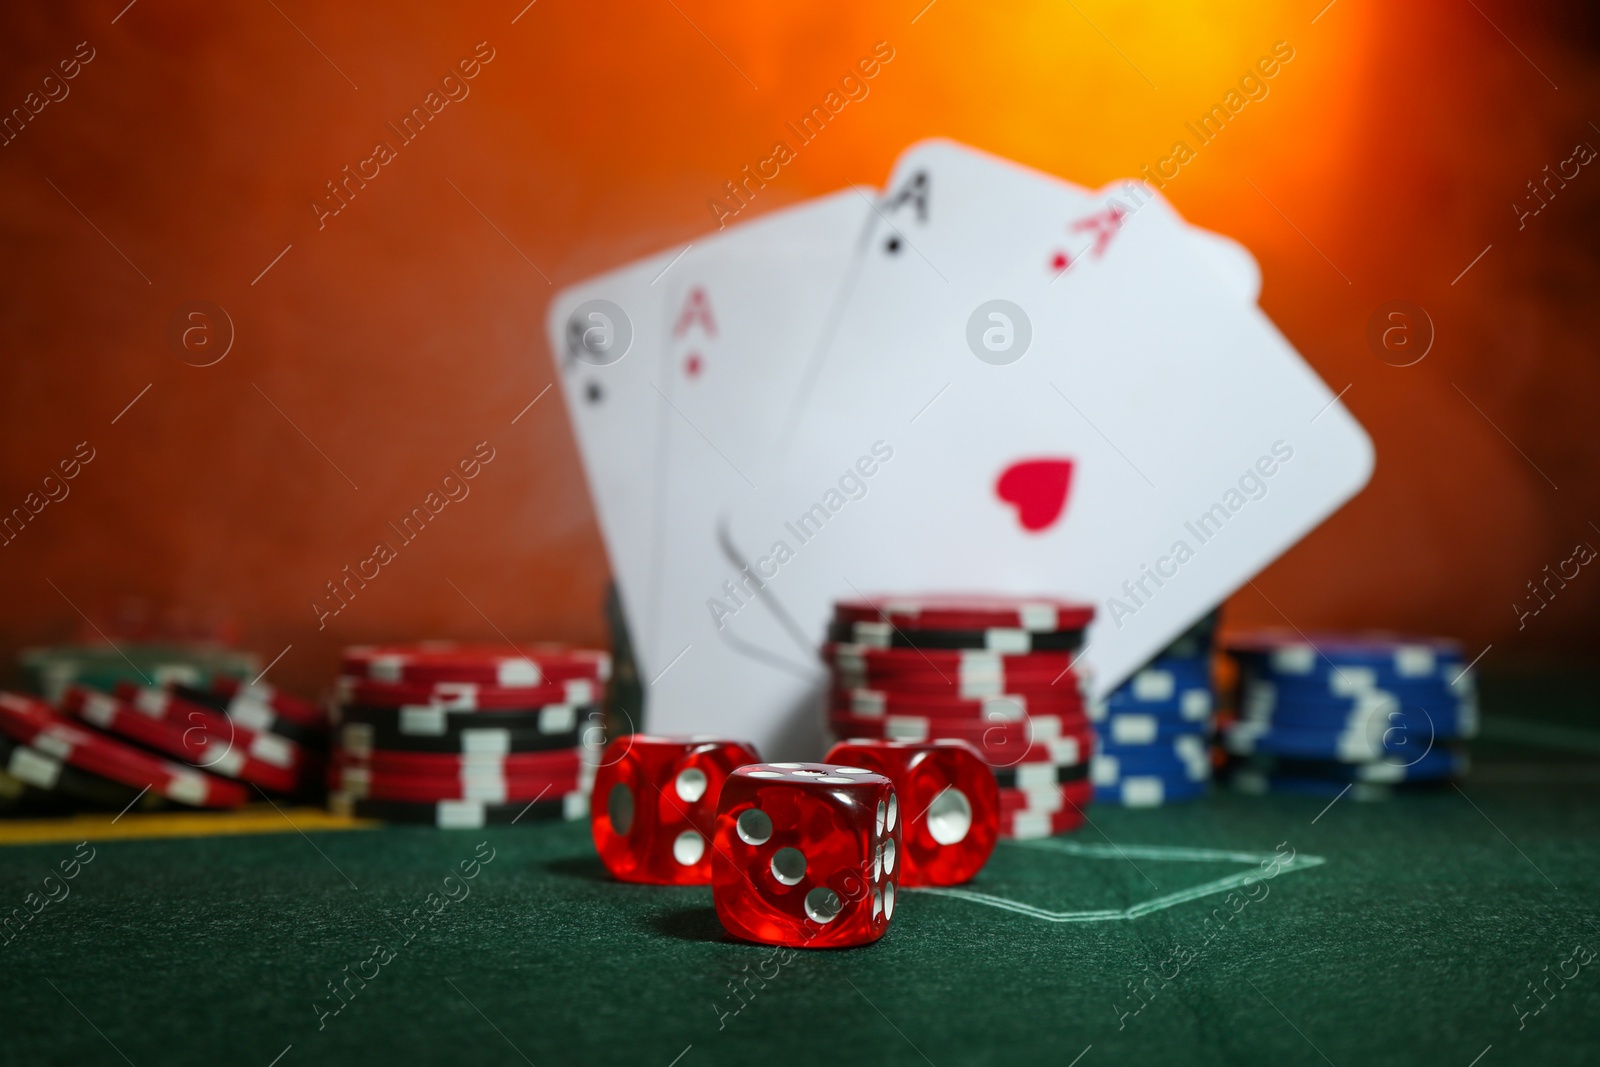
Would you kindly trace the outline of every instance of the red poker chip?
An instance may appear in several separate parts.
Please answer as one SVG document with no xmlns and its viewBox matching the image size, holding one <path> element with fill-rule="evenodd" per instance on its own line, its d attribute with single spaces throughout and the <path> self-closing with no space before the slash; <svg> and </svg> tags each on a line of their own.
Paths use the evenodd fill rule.
<svg viewBox="0 0 1600 1067">
<path fill-rule="evenodd" d="M 1031 713 L 1057 715 L 1087 714 L 1087 706 L 1080 692 L 1063 684 L 1052 688 L 1047 696 L 1007 693 L 989 697 L 963 698 L 945 693 L 908 691 L 892 688 L 836 688 L 829 694 L 833 708 L 853 714 L 876 717 L 892 714 L 920 715 L 930 717 L 982 719 L 987 721 L 1018 720 Z"/>
<path fill-rule="evenodd" d="M 840 739 L 862 738 L 884 740 L 918 741 L 955 739 L 969 742 L 992 767 L 1003 768 L 1034 761 L 1074 765 L 1088 761 L 1093 751 L 1094 731 L 1088 724 L 1054 720 L 1042 716 L 1027 722 L 961 723 L 951 720 L 907 720 L 903 717 L 868 718 L 830 713 L 828 727 Z"/>
<path fill-rule="evenodd" d="M 930 697 L 968 701 L 1011 695 L 1047 701 L 1061 698 L 1062 694 L 1076 694 L 1082 692 L 1082 680 L 1076 672 L 1069 672 L 1052 675 L 1019 675 L 1013 672 L 1001 677 L 963 677 L 953 672 L 915 676 L 908 675 L 890 678 L 871 677 L 835 669 L 833 682 L 835 690 L 855 690 L 892 691 L 907 699 Z"/>
<path fill-rule="evenodd" d="M 987 753 L 974 746 L 996 774 L 997 781 L 1004 780 L 1007 784 L 999 788 L 1018 788 L 1029 791 L 1088 779 L 1094 747 L 1094 737 L 1080 734 L 1074 736 L 1035 741 L 1033 745 L 1020 750 L 1011 746 L 997 746 Z M 840 734 L 838 744 L 878 741 L 896 742 L 900 739 L 859 735 L 848 737 Z M 953 738 L 937 738 L 934 742 L 962 740 Z M 929 742 L 899 742 L 909 744 L 925 744 Z M 1068 782 L 1062 782 L 1063 772 L 1067 774 Z"/>
<path fill-rule="evenodd" d="M 236 679 L 219 675 L 212 679 L 212 693 L 228 702 L 225 713 L 249 726 L 251 715 L 260 718 L 260 709 L 266 709 L 276 716 L 315 731 L 326 732 L 329 727 L 328 715 L 313 702 L 264 684 L 242 682 Z M 253 726 L 256 730 L 266 728 Z"/>
<path fill-rule="evenodd" d="M 338 756 L 340 767 L 363 769 L 378 774 L 413 775 L 423 777 L 460 777 L 464 775 L 514 777 L 545 776 L 551 777 L 576 772 L 583 762 L 576 749 L 502 754 L 462 754 L 375 750 L 357 756 L 342 751 Z"/>
<path fill-rule="evenodd" d="M 1093 605 L 1082 602 L 1050 598 L 931 594 L 918 596 L 885 596 L 837 601 L 833 618 L 841 623 L 887 622 L 902 628 L 936 630 L 960 630 L 1010 628 L 1039 632 L 1083 629 L 1092 621 L 1095 611 Z"/>
<path fill-rule="evenodd" d="M 389 683 L 471 682 L 507 688 L 539 687 L 555 682 L 583 679 L 602 683 L 610 677 L 610 656 L 604 652 L 545 643 L 521 645 L 475 645 L 450 642 L 421 642 L 413 644 L 378 646 L 351 646 L 341 656 L 341 673 L 350 677 Z"/>
<path fill-rule="evenodd" d="M 465 682 L 411 683 L 389 683 L 342 677 L 337 681 L 337 697 L 340 703 L 393 708 L 430 708 L 448 711 L 515 710 L 561 704 L 594 705 L 603 696 L 603 687 L 593 680 L 577 679 L 528 687 L 506 687 Z"/>
<path fill-rule="evenodd" d="M 993 745 L 1027 743 L 1036 740 L 1065 736 L 1091 737 L 1095 723 L 1083 713 L 1060 715 L 1038 714 L 1019 719 L 980 719 L 955 716 L 926 716 L 902 714 L 879 716 L 856 716 L 843 709 L 829 708 L 829 721 L 838 730 L 860 729 L 881 731 L 886 739 L 912 741 L 945 738 L 959 738 L 976 744 Z"/>
<path fill-rule="evenodd" d="M 1008 653 L 977 649 L 941 649 L 885 648 L 866 645 L 828 642 L 822 646 L 823 660 L 837 671 L 885 678 L 959 675 L 968 676 L 1040 675 L 1052 679 L 1071 669 L 1077 656 L 1071 652 L 1042 652 Z"/>
<path fill-rule="evenodd" d="M 113 701 L 142 716 L 187 730 L 196 728 L 218 738 L 233 739 L 235 747 L 251 748 L 251 755 L 275 766 L 297 768 L 309 760 L 309 752 L 294 740 L 234 720 L 229 716 L 163 689 L 140 686 L 124 682 L 116 685 L 113 698 L 82 686 L 71 687 L 63 697 L 62 708 L 73 713 L 87 702 Z"/>
<path fill-rule="evenodd" d="M 252 756 L 275 766 L 298 767 L 306 761 L 306 751 L 294 741 L 234 720 L 227 715 L 165 690 L 122 682 L 115 685 L 113 698 L 84 687 L 74 686 L 63 697 L 63 709 L 75 714 L 85 701 L 104 701 L 112 699 L 126 706 L 131 711 L 185 730 L 199 729 L 216 738 L 233 741 L 235 747 L 249 749 Z"/>
<path fill-rule="evenodd" d="M 223 808 L 240 806 L 250 801 L 250 793 L 243 785 L 157 757 L 106 734 L 72 724 L 56 715 L 46 704 L 35 699 L 10 693 L 0 693 L 0 732 L 70 766 L 137 789 L 148 789 L 173 801 L 199 807 Z"/>
<path fill-rule="evenodd" d="M 1085 821 L 1085 816 L 1079 808 L 1070 808 L 1049 814 L 1032 811 L 1020 811 L 1000 814 L 1000 836 L 1005 839 L 1020 840 L 1037 839 L 1067 832 L 1080 828 Z"/>
<path fill-rule="evenodd" d="M 1034 789 L 999 788 L 1001 816 L 1013 812 L 1030 811 L 1049 814 L 1061 811 L 1068 811 L 1091 804 L 1093 797 L 1093 783 L 1087 780 L 1076 782 Z"/>
<path fill-rule="evenodd" d="M 557 798 L 579 790 L 582 783 L 579 774 L 549 777 L 502 779 L 476 778 L 457 779 L 392 777 L 372 774 L 353 767 L 330 773 L 330 788 L 358 799 L 385 800 L 412 803 L 433 803 L 452 800 L 467 800 L 491 803 L 528 803 L 544 798 Z"/>
<path fill-rule="evenodd" d="M 62 710 L 81 721 L 215 775 L 247 782 L 269 790 L 288 793 L 297 791 L 308 763 L 305 753 L 292 742 L 273 733 L 258 734 L 230 722 L 226 717 L 212 713 L 188 715 L 190 719 L 154 717 L 134 704 L 74 685 L 63 695 Z M 160 689 L 143 691 L 165 695 Z"/>
</svg>

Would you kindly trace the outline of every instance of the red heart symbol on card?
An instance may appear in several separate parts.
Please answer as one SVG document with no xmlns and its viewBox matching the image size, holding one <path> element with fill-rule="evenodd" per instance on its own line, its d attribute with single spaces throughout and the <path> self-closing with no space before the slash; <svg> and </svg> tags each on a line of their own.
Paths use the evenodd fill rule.
<svg viewBox="0 0 1600 1067">
<path fill-rule="evenodd" d="M 1073 461 L 1060 459 L 1034 459 L 1014 462 L 1001 473 L 995 484 L 996 496 L 1016 510 L 1017 518 L 1024 529 L 1031 532 L 1043 531 L 1053 525 L 1064 512 L 1073 470 Z"/>
</svg>

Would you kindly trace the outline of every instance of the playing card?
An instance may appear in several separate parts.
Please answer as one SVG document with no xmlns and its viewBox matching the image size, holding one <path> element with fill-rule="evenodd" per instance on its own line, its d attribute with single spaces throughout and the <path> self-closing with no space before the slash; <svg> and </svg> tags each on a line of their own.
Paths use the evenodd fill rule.
<svg viewBox="0 0 1600 1067">
<path fill-rule="evenodd" d="M 652 563 L 659 543 L 655 535 L 664 496 L 661 438 L 667 405 L 653 384 L 662 354 L 661 335 L 666 293 L 653 283 L 683 250 L 674 249 L 561 290 L 552 300 L 547 311 L 547 334 L 625 615 L 634 631 L 653 609 Z M 635 631 L 636 655 L 642 673 L 651 668 L 650 650 Z"/>
<path fill-rule="evenodd" d="M 900 161 L 816 381 L 794 423 L 782 465 L 748 502 L 731 509 L 728 539 L 751 566 L 762 599 L 747 606 L 707 589 L 708 609 L 737 634 L 771 601 L 818 644 L 834 598 L 883 592 L 960 591 L 1076 596 L 1097 604 L 1084 655 L 1099 693 L 1109 690 L 1356 492 L 1371 474 L 1372 448 L 1363 431 L 1259 311 L 1194 250 L 1176 213 L 1144 185 L 1127 184 L 1091 194 L 950 142 L 929 142 L 910 148 Z M 792 694 L 768 714 L 779 717 L 803 695 Z"/>
<path fill-rule="evenodd" d="M 655 667 L 647 702 L 651 730 L 681 733 L 730 731 L 730 709 L 773 701 L 818 671 L 814 651 L 804 633 L 770 610 L 752 618 L 739 634 L 715 627 L 706 606 L 706 589 L 727 586 L 722 595 L 749 596 L 732 585 L 740 576 L 719 536 L 718 523 L 730 507 L 750 497 L 769 475 L 772 450 L 780 430 L 779 415 L 787 411 L 854 276 L 877 191 L 849 189 L 762 217 L 729 233 L 713 247 L 673 267 L 659 283 L 667 295 L 659 386 L 668 411 L 663 435 L 665 503 L 659 533 L 663 561 L 652 631 Z M 795 720 L 808 737 L 787 747 L 810 749 L 821 736 L 814 716 Z"/>
<path fill-rule="evenodd" d="M 663 691 L 646 693 L 653 728 L 669 729 L 682 718 L 677 709 L 705 707 L 708 673 L 693 670 L 697 650 L 669 583 L 699 584 L 728 569 L 715 537 L 715 518 L 735 494 L 750 490 L 775 426 L 772 411 L 788 406 L 796 380 L 814 363 L 812 348 L 825 329 L 837 293 L 847 284 L 876 191 L 848 190 L 765 215 L 564 290 L 550 304 L 548 331 L 643 678 L 673 679 Z M 808 657 L 789 632 L 752 628 L 755 637 L 736 646 L 744 661 L 808 671 Z M 677 671 L 680 656 L 692 669 Z"/>
</svg>

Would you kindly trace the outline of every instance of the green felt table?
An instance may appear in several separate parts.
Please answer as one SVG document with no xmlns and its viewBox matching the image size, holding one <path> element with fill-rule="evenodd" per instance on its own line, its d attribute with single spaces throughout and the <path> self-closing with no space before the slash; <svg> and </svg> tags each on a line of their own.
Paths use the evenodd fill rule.
<svg viewBox="0 0 1600 1067">
<path fill-rule="evenodd" d="M 1160 810 L 1092 809 L 1092 827 L 1044 842 L 1005 843 L 962 895 L 905 892 L 888 936 L 872 947 L 781 956 L 723 935 L 707 890 L 624 886 L 606 878 L 581 823 L 444 832 L 419 828 L 96 842 L 68 897 L 50 906 L 0 950 L 0 1062 L 8 1064 L 632 1064 L 656 1067 L 815 1061 L 909 1064 L 1293 1063 L 1410 1064 L 1595 1063 L 1600 1056 L 1600 960 L 1574 971 L 1574 946 L 1600 950 L 1600 757 L 1569 723 L 1591 698 L 1564 688 L 1564 700 L 1542 704 L 1543 742 L 1496 717 L 1461 788 L 1378 803 L 1226 793 Z M 0 849 L 0 901 L 9 910 L 74 848 L 56 842 Z M 494 857 L 427 923 L 428 899 L 484 841 Z M 372 957 L 378 944 L 393 956 L 334 1013 L 329 986 Z M 1266 857 L 1292 855 L 1243 895 L 1238 883 Z M 1542 1002 L 1527 984 L 1549 980 Z"/>
</svg>

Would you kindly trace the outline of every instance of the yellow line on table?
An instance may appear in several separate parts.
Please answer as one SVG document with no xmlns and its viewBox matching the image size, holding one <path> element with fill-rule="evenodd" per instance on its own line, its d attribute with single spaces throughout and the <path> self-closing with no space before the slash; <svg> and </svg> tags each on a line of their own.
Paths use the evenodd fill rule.
<svg viewBox="0 0 1600 1067">
<path fill-rule="evenodd" d="M 100 840 L 172 838 L 284 833 L 310 831 L 367 829 L 382 825 L 374 821 L 341 817 L 320 808 L 302 807 L 279 812 L 263 803 L 232 811 L 199 811 L 131 813 L 119 817 L 113 813 L 96 813 L 53 818 L 0 819 L 0 846 Z"/>
</svg>

